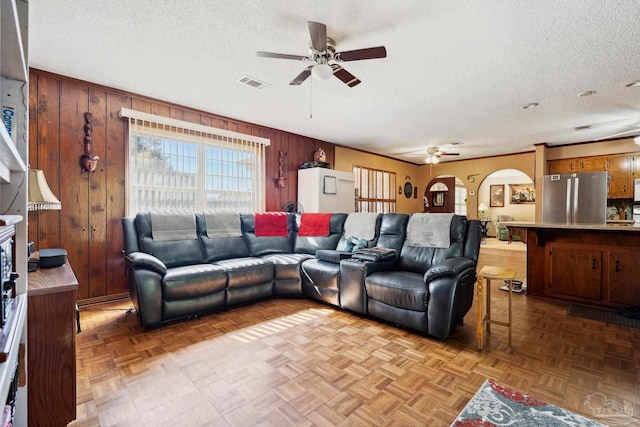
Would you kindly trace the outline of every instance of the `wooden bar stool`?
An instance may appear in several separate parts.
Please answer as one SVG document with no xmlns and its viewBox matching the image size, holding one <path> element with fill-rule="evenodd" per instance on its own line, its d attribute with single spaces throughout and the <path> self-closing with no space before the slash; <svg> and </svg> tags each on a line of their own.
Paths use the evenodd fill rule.
<svg viewBox="0 0 640 427">
<path fill-rule="evenodd" d="M 514 270 L 495 266 L 486 265 L 479 271 L 476 291 L 476 295 L 478 303 L 477 312 L 477 324 L 476 329 L 477 345 L 478 351 L 483 351 L 485 325 L 487 332 L 490 332 L 490 323 L 508 327 L 508 337 L 509 347 L 511 347 L 512 339 L 511 327 L 512 323 L 512 290 L 513 283 L 516 273 Z M 508 283 L 508 322 L 493 320 L 490 316 L 490 311 L 491 307 L 490 300 L 490 284 L 492 280 L 503 280 Z M 486 305 L 486 314 L 484 309 Z"/>
</svg>

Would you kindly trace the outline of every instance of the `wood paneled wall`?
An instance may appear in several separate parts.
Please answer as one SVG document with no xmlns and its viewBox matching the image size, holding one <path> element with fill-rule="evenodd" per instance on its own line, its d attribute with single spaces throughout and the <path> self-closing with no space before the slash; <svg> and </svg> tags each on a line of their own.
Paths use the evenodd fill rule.
<svg viewBox="0 0 640 427">
<path fill-rule="evenodd" d="M 29 89 L 29 163 L 31 168 L 42 169 L 52 190 L 62 202 L 62 211 L 29 212 L 29 240 L 34 241 L 37 248 L 63 248 L 67 250 L 69 261 L 80 283 L 78 297 L 81 302 L 95 302 L 110 299 L 128 292 L 128 287 L 122 251 L 124 247 L 121 220 L 125 212 L 125 157 L 127 150 L 127 122 L 117 115 L 122 107 L 271 139 L 271 144 L 266 150 L 266 211 L 280 211 L 284 203 L 297 200 L 297 170 L 302 163 L 312 160 L 314 151 L 321 147 L 326 153 L 328 162 L 334 166 L 335 145 L 331 143 L 187 108 L 138 95 L 38 70 L 31 69 Z M 79 160 L 84 151 L 84 112 L 93 113 L 93 154 L 100 157 L 96 171 L 92 173 L 81 173 Z M 278 175 L 279 150 L 285 153 L 283 170 L 288 180 L 286 188 L 276 188 L 275 179 Z"/>
</svg>

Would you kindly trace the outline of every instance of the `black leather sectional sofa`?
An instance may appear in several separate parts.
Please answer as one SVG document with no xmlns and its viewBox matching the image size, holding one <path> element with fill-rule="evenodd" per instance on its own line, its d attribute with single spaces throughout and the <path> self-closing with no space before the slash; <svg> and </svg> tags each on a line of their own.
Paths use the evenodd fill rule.
<svg viewBox="0 0 640 427">
<path fill-rule="evenodd" d="M 142 212 L 133 217 L 122 218 L 131 299 L 143 326 L 157 326 L 170 321 L 217 311 L 267 298 L 282 297 L 305 297 L 324 302 L 340 308 L 418 331 L 436 339 L 446 339 L 463 319 L 472 304 L 480 239 L 480 226 L 478 221 L 455 215 L 450 220 L 448 247 L 419 246 L 410 241 L 407 231 L 411 216 L 406 214 L 379 214 L 375 219 L 375 234 L 367 246 L 394 249 L 396 255 L 380 262 L 348 258 L 333 262 L 316 258 L 316 250 L 343 250 L 348 238 L 343 231 L 348 214 L 331 213 L 328 234 L 320 236 L 301 236 L 298 232 L 301 222 L 301 214 L 286 213 L 286 236 L 261 236 L 256 233 L 255 214 L 239 214 L 240 235 L 209 238 L 206 219 L 216 214 L 191 213 L 195 235 L 175 240 L 154 240 L 154 224 L 150 212 Z"/>
</svg>

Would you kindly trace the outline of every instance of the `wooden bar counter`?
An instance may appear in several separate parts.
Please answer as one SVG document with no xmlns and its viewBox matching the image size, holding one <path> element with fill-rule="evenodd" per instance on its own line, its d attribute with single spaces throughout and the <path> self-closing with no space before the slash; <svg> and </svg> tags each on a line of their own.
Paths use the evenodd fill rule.
<svg viewBox="0 0 640 427">
<path fill-rule="evenodd" d="M 64 426 L 76 418 L 76 393 L 75 310 L 78 282 L 70 265 L 67 263 L 62 266 L 37 270 L 28 274 L 28 390 L 28 426 Z"/>
<path fill-rule="evenodd" d="M 501 223 L 509 228 L 510 232 L 522 236 L 527 245 L 527 295 L 553 298 L 612 307 L 621 306 L 640 305 L 640 227 L 631 225 L 573 224 L 557 224 L 507 222 Z"/>
</svg>

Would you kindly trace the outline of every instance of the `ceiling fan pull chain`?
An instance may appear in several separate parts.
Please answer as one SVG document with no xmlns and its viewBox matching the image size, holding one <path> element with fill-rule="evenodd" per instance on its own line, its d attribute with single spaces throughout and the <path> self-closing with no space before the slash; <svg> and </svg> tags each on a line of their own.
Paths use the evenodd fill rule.
<svg viewBox="0 0 640 427">
<path fill-rule="evenodd" d="M 313 117 L 312 113 L 313 105 L 313 79 L 311 79 L 310 82 L 310 103 L 309 107 L 310 109 L 310 113 L 309 118 L 312 119 Z"/>
</svg>

